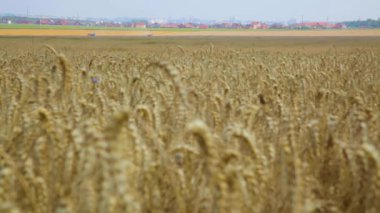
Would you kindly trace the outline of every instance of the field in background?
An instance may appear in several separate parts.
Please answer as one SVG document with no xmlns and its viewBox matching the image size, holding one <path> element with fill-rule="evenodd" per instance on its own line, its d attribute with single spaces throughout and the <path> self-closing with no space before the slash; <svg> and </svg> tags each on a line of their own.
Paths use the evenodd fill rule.
<svg viewBox="0 0 380 213">
<path fill-rule="evenodd" d="M 38 213 L 53 212 L 221 212 L 380 212 L 380 57 L 380 37 L 120 37 L 116 38 L 50 37 L 0 37 L 0 212 Z"/>
<path fill-rule="evenodd" d="M 251 30 L 243 29 L 213 28 L 206 29 L 188 28 L 148 28 L 150 29 L 143 28 L 121 27 L 117 27 L 95 26 L 79 26 L 57 25 L 48 25 L 26 24 L 0 24 L 0 29 L 39 29 L 62 30 L 106 30 L 133 31 L 147 31 L 145 30 L 154 31 L 180 31 L 184 32 L 191 31 L 253 31 Z M 260 31 L 260 30 L 254 30 L 256 31 Z M 262 30 L 261 31 L 265 31 L 266 30 Z"/>
<path fill-rule="evenodd" d="M 96 33 L 97 36 L 109 36 L 113 37 L 132 36 L 145 36 L 149 35 L 156 36 L 230 36 L 253 37 L 257 36 L 270 37 L 287 37 L 291 36 L 300 37 L 349 37 L 355 36 L 356 37 L 366 37 L 371 36 L 376 37 L 380 37 L 380 29 L 358 29 L 336 30 L 259 30 L 237 29 L 202 29 L 158 28 L 141 29 L 131 28 L 84 27 L 82 26 L 60 26 L 38 25 L 0 25 L 0 36 L 81 36 L 86 36 L 90 33 Z"/>
<path fill-rule="evenodd" d="M 102 37 L 94 38 L 72 37 L 0 37 L 0 47 L 8 51 L 12 51 L 22 52 L 26 50 L 35 51 L 39 51 L 44 49 L 44 44 L 50 44 L 57 48 L 73 51 L 77 50 L 90 51 L 120 51 L 136 51 L 159 52 L 166 48 L 174 51 L 180 49 L 177 47 L 183 47 L 192 50 L 209 47 L 211 43 L 218 48 L 226 48 L 251 49 L 272 52 L 292 52 L 313 53 L 323 53 L 327 51 L 331 51 L 354 52 L 361 48 L 369 49 L 376 51 L 380 50 L 380 37 L 221 37 L 215 37 L 211 36 L 205 37 L 198 37 L 154 37 L 150 38 L 144 37 L 120 37 L 116 38 Z"/>
</svg>

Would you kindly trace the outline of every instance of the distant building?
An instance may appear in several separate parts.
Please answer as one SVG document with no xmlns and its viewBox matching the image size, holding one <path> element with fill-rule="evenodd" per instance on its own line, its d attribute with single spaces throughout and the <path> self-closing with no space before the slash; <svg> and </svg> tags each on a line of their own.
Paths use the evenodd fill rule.
<svg viewBox="0 0 380 213">
<path fill-rule="evenodd" d="M 281 23 L 274 23 L 270 25 L 270 28 L 273 29 L 282 29 L 286 27 Z"/>
<path fill-rule="evenodd" d="M 209 25 L 205 24 L 201 24 L 197 27 L 200 29 L 208 29 L 209 27 Z"/>
<path fill-rule="evenodd" d="M 134 26 L 136 28 L 145 29 L 146 28 L 146 24 L 144 23 L 135 23 Z"/>
<path fill-rule="evenodd" d="M 161 26 L 159 27 L 164 28 L 177 28 L 180 26 L 178 24 L 172 23 L 164 23 L 159 25 Z"/>
<path fill-rule="evenodd" d="M 55 25 L 69 25 L 69 22 L 66 20 L 56 20 L 55 23 Z"/>
<path fill-rule="evenodd" d="M 186 23 L 184 24 L 180 24 L 179 23 L 178 28 L 195 28 L 195 25 L 191 23 Z"/>
<path fill-rule="evenodd" d="M 259 22 L 255 21 L 257 22 L 252 22 L 250 26 L 251 29 L 257 29 L 261 28 L 261 22 Z"/>
<path fill-rule="evenodd" d="M 51 23 L 50 20 L 45 19 L 41 19 L 37 21 L 36 24 L 45 25 L 49 25 Z"/>
<path fill-rule="evenodd" d="M 295 24 L 296 28 L 305 29 L 344 29 L 345 27 L 345 25 L 343 24 L 334 24 L 327 22 L 303 22 L 305 23 Z"/>
<path fill-rule="evenodd" d="M 77 26 L 78 26 L 82 25 L 80 21 L 76 21 L 72 23 L 72 25 Z"/>
<path fill-rule="evenodd" d="M 269 29 L 271 27 L 267 24 L 262 24 L 261 29 Z"/>
<path fill-rule="evenodd" d="M 211 26 L 214 28 L 232 28 L 233 24 L 229 22 L 222 22 L 224 23 L 218 23 Z"/>
<path fill-rule="evenodd" d="M 133 28 L 134 26 L 134 24 L 132 23 L 126 23 L 125 22 L 124 27 Z"/>
<path fill-rule="evenodd" d="M 160 24 L 155 22 L 156 23 L 152 23 L 147 26 L 150 28 L 160 28 Z"/>
<path fill-rule="evenodd" d="M 347 29 L 347 26 L 345 24 L 337 23 L 339 24 L 335 24 L 334 29 Z"/>
<path fill-rule="evenodd" d="M 242 24 L 238 23 L 233 23 L 231 28 L 235 29 L 239 29 L 243 28 Z"/>
<path fill-rule="evenodd" d="M 33 24 L 33 22 L 29 20 L 28 20 L 20 19 L 22 20 L 18 20 L 14 23 L 19 24 Z"/>
<path fill-rule="evenodd" d="M 232 28 L 232 25 L 234 24 L 227 22 L 221 24 L 222 28 Z"/>
<path fill-rule="evenodd" d="M 252 22 L 248 27 L 248 28 L 253 29 L 269 29 L 269 25 L 266 24 L 261 22 L 255 21 L 257 22 Z"/>
</svg>

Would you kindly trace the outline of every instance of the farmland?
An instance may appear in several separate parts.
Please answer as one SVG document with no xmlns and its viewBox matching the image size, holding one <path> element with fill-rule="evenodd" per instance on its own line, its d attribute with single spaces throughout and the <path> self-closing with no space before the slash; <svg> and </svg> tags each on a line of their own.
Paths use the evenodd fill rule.
<svg viewBox="0 0 380 213">
<path fill-rule="evenodd" d="M 370 34 L 357 33 L 340 36 L 311 34 L 289 37 L 290 30 L 279 36 L 245 37 L 226 37 L 225 32 L 182 37 L 101 37 L 97 38 L 69 37 L 0 37 L 0 212 L 252 212 L 380 212 L 380 79 L 380 37 Z"/>
<path fill-rule="evenodd" d="M 380 29 L 364 29 L 314 30 L 295 30 L 273 29 L 260 30 L 248 29 L 225 29 L 211 28 L 207 29 L 187 28 L 133 28 L 89 26 L 71 26 L 49 25 L 33 25 L 13 24 L 15 25 L 0 24 L 0 36 L 40 36 L 63 37 L 81 37 L 86 36 L 90 33 L 94 33 L 98 36 L 117 37 L 134 37 L 138 36 L 143 37 L 149 35 L 160 37 L 166 37 L 170 36 L 174 37 L 183 36 L 189 37 L 200 36 L 212 36 L 225 37 L 229 36 L 236 37 L 236 36 L 243 37 L 380 37 Z"/>
</svg>

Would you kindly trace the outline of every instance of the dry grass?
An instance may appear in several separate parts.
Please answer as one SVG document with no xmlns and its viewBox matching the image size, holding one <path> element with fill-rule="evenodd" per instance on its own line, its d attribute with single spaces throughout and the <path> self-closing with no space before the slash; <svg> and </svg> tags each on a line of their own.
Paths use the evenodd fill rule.
<svg viewBox="0 0 380 213">
<path fill-rule="evenodd" d="M 43 47 L 40 43 L 17 48 L 4 45 L 0 49 L 0 186 L 0 212 L 256 212 L 380 212 L 380 202 L 380 51 L 375 48 L 331 48 L 306 54 L 304 50 L 276 52 L 215 44 L 191 48 L 186 45 L 157 46 L 151 51 L 145 47 L 125 50 L 107 48 L 102 50 L 84 45 L 59 49 L 60 43 L 49 42 L 50 46 Z"/>
</svg>

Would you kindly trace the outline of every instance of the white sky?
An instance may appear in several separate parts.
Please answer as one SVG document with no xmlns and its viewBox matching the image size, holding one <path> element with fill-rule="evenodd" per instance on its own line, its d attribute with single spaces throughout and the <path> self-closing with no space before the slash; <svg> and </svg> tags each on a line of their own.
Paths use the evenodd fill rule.
<svg viewBox="0 0 380 213">
<path fill-rule="evenodd" d="M 328 19 L 332 21 L 354 20 L 371 18 L 376 19 L 380 18 L 380 0 L 236 0 L 232 1 L 228 0 L 194 0 L 190 1 L 180 0 L 137 0 L 133 1 L 127 0 L 0 0 L 0 13 L 7 13 L 26 14 L 28 9 L 30 15 L 78 16 L 83 17 L 105 17 L 109 18 L 122 17 L 187 18 L 191 17 L 205 19 L 227 19 L 231 17 L 237 17 L 241 19 L 259 20 L 285 21 L 293 18 L 300 19 L 303 15 L 305 20 L 317 20 L 324 21 Z"/>
</svg>

